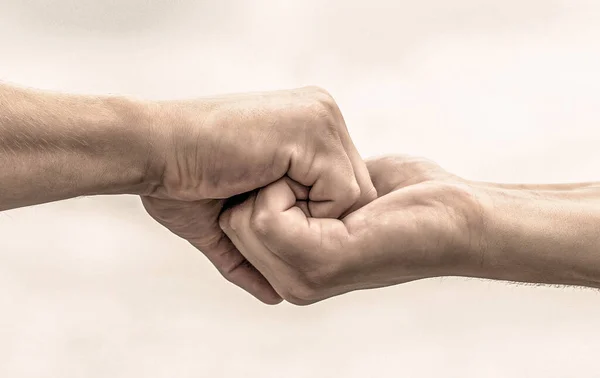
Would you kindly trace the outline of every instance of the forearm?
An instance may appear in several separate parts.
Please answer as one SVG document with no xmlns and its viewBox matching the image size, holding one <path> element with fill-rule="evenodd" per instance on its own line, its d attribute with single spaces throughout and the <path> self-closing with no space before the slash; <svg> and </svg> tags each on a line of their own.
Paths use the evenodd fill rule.
<svg viewBox="0 0 600 378">
<path fill-rule="evenodd" d="M 42 93 L 20 89 L 0 84 L 0 211 L 13 208 L 85 195 L 99 194 L 142 193 L 147 185 L 145 178 L 149 151 L 146 128 L 142 107 L 129 100 L 107 97 L 90 97 Z"/>
<path fill-rule="evenodd" d="M 577 184 L 529 187 L 528 189 L 488 185 L 482 191 L 481 209 L 484 221 L 482 226 L 483 238 L 475 253 L 480 262 L 479 276 L 489 278 L 538 283 L 578 285 L 596 287 L 600 287 L 600 184 Z"/>
</svg>

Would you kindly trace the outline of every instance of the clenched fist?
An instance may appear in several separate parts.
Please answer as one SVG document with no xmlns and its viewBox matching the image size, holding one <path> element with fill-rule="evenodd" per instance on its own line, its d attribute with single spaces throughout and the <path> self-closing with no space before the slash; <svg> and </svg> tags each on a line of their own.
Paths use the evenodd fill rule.
<svg viewBox="0 0 600 378">
<path fill-rule="evenodd" d="M 152 188 L 142 199 L 145 208 L 156 220 L 203 252 L 227 279 L 245 289 L 266 303 L 278 303 L 282 299 L 259 271 L 248 262 L 222 231 L 218 222 L 225 200 L 233 196 L 258 189 L 284 178 L 289 178 L 305 187 L 306 210 L 316 218 L 337 218 L 370 202 L 377 197 L 366 167 L 350 138 L 341 113 L 332 97 L 323 90 L 312 87 L 287 91 L 235 95 L 186 101 L 147 104 L 147 118 L 150 123 L 152 150 L 147 169 L 148 174 L 154 178 Z"/>
<path fill-rule="evenodd" d="M 307 304 L 348 291 L 387 285 L 433 276 L 456 275 L 525 282 L 600 287 L 600 262 L 598 228 L 600 224 L 600 184 L 595 182 L 542 185 L 481 183 L 454 176 L 427 160 L 404 157 L 377 159 L 364 163 L 351 142 L 339 109 L 329 94 L 316 88 L 169 102 L 145 102 L 122 97 L 73 95 L 35 91 L 0 84 L 0 207 L 0 211 L 76 197 L 103 194 L 139 194 L 152 217 L 205 253 L 226 277 L 267 303 L 278 303 L 283 298 L 298 304 Z"/>
<path fill-rule="evenodd" d="M 241 204 L 224 212 L 220 220 L 220 225 L 238 249 L 267 279 L 281 297 L 294 304 L 305 305 L 353 290 L 386 286 L 423 278 L 445 275 L 471 275 L 479 260 L 474 253 L 481 240 L 481 221 L 478 209 L 478 202 L 467 182 L 448 173 L 435 164 L 426 160 L 404 157 L 372 159 L 367 164 L 379 196 L 376 200 L 340 219 L 322 219 L 313 213 L 308 202 L 310 190 L 287 176 L 261 190 Z"/>
</svg>

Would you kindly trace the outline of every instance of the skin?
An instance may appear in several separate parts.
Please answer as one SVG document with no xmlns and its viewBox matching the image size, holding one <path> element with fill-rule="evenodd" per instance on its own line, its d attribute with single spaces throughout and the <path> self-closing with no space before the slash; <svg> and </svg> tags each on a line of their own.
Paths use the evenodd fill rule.
<svg viewBox="0 0 600 378">
<path fill-rule="evenodd" d="M 323 219 L 312 217 L 304 202 L 307 188 L 286 178 L 268 186 L 221 216 L 220 225 L 239 250 L 270 282 L 281 297 L 294 304 L 305 305 L 351 291 L 393 285 L 420 279 L 439 276 L 464 276 L 549 284 L 562 284 L 598 287 L 600 275 L 600 237 L 596 231 L 600 220 L 600 185 L 591 183 L 562 185 L 506 185 L 468 181 L 449 173 L 428 160 L 404 156 L 372 159 L 366 163 L 380 198 L 340 219 Z"/>
<path fill-rule="evenodd" d="M 227 198 L 257 189 L 287 176 L 311 188 L 309 207 L 315 216 L 336 218 L 371 201 L 376 195 L 365 164 L 351 141 L 342 116 L 332 97 L 323 89 L 312 87 L 278 92 L 246 94 L 172 102 L 150 102 L 114 97 L 77 96 L 38 92 L 0 85 L 0 160 L 7 163 L 0 166 L 0 210 L 93 194 L 139 194 L 149 214 L 174 233 L 186 239 L 205 254 L 225 277 L 266 303 L 279 303 L 281 299 L 265 279 L 236 249 L 218 225 L 218 218 Z"/>
<path fill-rule="evenodd" d="M 26 90 L 0 84 L 0 211 L 84 195 L 105 194 L 138 194 L 152 217 L 203 252 L 226 278 L 270 305 L 284 300 L 304 306 L 348 291 L 392 285 L 435 276 L 465 276 L 539 283 L 600 287 L 600 183 L 557 185 L 509 185 L 475 182 L 452 175 L 428 160 L 403 156 L 363 161 L 354 147 L 336 103 L 326 91 L 314 87 L 285 91 L 236 95 L 169 102 L 150 102 L 117 97 L 77 96 Z"/>
</svg>

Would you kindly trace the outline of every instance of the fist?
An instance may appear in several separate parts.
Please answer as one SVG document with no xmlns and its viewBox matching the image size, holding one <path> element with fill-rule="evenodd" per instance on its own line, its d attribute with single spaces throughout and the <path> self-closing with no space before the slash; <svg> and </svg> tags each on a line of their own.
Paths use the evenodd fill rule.
<svg viewBox="0 0 600 378">
<path fill-rule="evenodd" d="M 159 222 L 206 254 L 226 278 L 249 291 L 266 303 L 277 303 L 281 299 L 261 273 L 244 258 L 219 227 L 218 219 L 226 199 L 239 194 L 253 191 L 287 177 L 305 187 L 306 211 L 316 218 L 337 218 L 370 202 L 377 196 L 366 166 L 353 144 L 340 111 L 332 97 L 322 89 L 311 87 L 294 90 L 240 95 L 153 104 L 148 107 L 153 125 L 153 150 L 148 170 L 155 178 L 152 189 L 142 200 L 147 211 Z"/>
<path fill-rule="evenodd" d="M 284 178 L 266 187 L 236 207 L 226 211 L 220 218 L 220 225 L 236 247 L 264 276 L 280 296 L 290 302 L 301 305 L 308 304 L 349 291 L 391 285 L 418 279 L 443 275 L 458 275 L 467 273 L 473 260 L 470 245 L 479 239 L 477 201 L 466 181 L 447 173 L 435 164 L 422 159 L 395 157 L 369 161 L 368 166 L 380 197 L 372 202 L 340 219 L 325 219 L 313 216 L 306 201 L 309 197 L 309 189 L 288 178 Z"/>
</svg>

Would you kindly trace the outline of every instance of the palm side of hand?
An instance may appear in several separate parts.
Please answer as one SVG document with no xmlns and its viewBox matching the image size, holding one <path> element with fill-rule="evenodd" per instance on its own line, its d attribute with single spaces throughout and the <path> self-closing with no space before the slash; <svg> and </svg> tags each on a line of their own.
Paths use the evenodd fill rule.
<svg viewBox="0 0 600 378">
<path fill-rule="evenodd" d="M 372 159 L 367 164 L 373 182 L 379 194 L 377 199 L 340 220 L 313 218 L 302 201 L 306 198 L 306 189 L 288 179 L 281 180 L 260 191 L 257 196 L 252 196 L 242 204 L 225 212 L 220 219 L 221 226 L 237 248 L 267 279 L 282 298 L 297 304 L 308 304 L 349 291 L 390 285 L 432 276 L 459 274 L 469 259 L 465 252 L 471 240 L 465 237 L 471 224 L 469 211 L 473 201 L 465 181 L 448 173 L 435 164 L 426 160 L 406 157 Z"/>
</svg>

